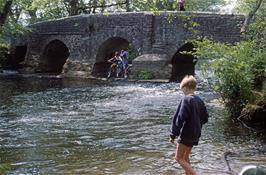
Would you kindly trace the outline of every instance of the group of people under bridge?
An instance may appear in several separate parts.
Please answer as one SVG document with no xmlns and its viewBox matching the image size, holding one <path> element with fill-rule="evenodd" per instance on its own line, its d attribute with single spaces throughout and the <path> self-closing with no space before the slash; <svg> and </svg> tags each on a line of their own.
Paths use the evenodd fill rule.
<svg viewBox="0 0 266 175">
<path fill-rule="evenodd" d="M 122 49 L 120 52 L 116 51 L 114 55 L 111 59 L 108 59 L 108 62 L 112 64 L 111 65 L 108 70 L 108 73 L 107 78 L 113 77 L 120 78 L 118 77 L 126 78 L 128 77 L 129 69 L 129 64 L 128 57 L 129 59 L 129 54 L 127 50 L 128 49 Z"/>
</svg>

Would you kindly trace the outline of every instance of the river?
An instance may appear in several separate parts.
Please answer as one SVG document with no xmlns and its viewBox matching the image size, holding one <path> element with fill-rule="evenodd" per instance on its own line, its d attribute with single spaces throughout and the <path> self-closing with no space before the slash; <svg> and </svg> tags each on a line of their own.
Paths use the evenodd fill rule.
<svg viewBox="0 0 266 175">
<path fill-rule="evenodd" d="M 121 81 L 75 80 L 56 78 L 48 78 L 30 77 L 26 78 L 13 76 L 0 76 L 0 164 L 8 167 L 7 174 L 50 174 L 83 174 L 100 175 L 104 174 L 121 175 L 173 175 L 182 174 L 182 169 L 173 160 L 175 146 L 168 142 L 168 132 L 171 120 L 182 94 L 178 87 L 178 83 L 141 83 Z M 206 103 L 210 116 L 209 121 L 203 128 L 200 144 L 192 149 L 191 162 L 196 171 L 201 175 L 223 175 L 234 174 L 239 171 L 243 166 L 251 164 L 260 165 L 266 167 L 266 154 L 260 150 L 266 142 L 266 136 L 247 129 L 241 125 L 232 122 L 224 108 L 217 100 L 218 96 L 204 84 L 200 84 L 197 93 Z"/>
</svg>

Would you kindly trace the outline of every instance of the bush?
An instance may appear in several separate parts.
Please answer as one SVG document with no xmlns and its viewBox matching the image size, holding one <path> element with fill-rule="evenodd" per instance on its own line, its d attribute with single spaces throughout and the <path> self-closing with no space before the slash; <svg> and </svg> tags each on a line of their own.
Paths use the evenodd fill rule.
<svg viewBox="0 0 266 175">
<path fill-rule="evenodd" d="M 266 91 L 266 81 L 264 80 L 262 87 L 262 91 L 265 95 Z"/>
<path fill-rule="evenodd" d="M 205 65 L 213 70 L 215 77 L 211 83 L 215 90 L 220 93 L 225 105 L 233 117 L 237 117 L 240 113 L 244 106 L 249 102 L 254 101 L 251 91 L 255 88 L 257 81 L 261 82 L 265 81 L 265 61 L 263 61 L 266 55 L 264 52 L 261 52 L 256 49 L 256 44 L 251 41 L 243 41 L 235 45 L 228 44 L 216 43 L 206 39 L 202 41 L 197 41 L 193 43 L 196 45 L 196 56 L 203 58 L 207 58 L 212 60 L 211 65 Z"/>
<path fill-rule="evenodd" d="M 154 77 L 152 73 L 153 72 L 151 72 L 147 70 L 144 70 L 140 71 L 137 75 L 138 79 L 144 80 L 148 80 L 153 78 Z"/>
<path fill-rule="evenodd" d="M 1 45 L 0 43 L 0 67 L 4 67 L 2 66 L 6 63 L 8 56 L 8 47 L 5 45 Z"/>
<path fill-rule="evenodd" d="M 11 169 L 9 164 L 0 164 L 0 174 L 6 174 L 8 170 L 9 171 Z"/>
<path fill-rule="evenodd" d="M 131 44 L 130 44 L 128 48 L 129 58 L 129 62 L 132 63 L 132 62 L 135 58 L 139 56 L 139 55 L 138 51 L 135 50 Z"/>
</svg>

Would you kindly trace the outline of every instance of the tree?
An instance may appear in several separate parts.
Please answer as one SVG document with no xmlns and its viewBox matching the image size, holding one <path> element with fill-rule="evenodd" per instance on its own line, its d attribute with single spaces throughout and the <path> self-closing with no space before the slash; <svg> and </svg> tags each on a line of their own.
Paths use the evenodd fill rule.
<svg viewBox="0 0 266 175">
<path fill-rule="evenodd" d="M 241 29 L 241 33 L 247 32 L 245 31 L 247 30 L 249 23 L 250 25 L 250 22 L 258 10 L 261 6 L 263 2 L 263 0 L 257 0 L 256 3 L 256 4 L 253 9 L 249 12 Z"/>
<path fill-rule="evenodd" d="M 265 54 L 266 46 L 266 6 L 264 1 L 256 0 L 244 0 L 239 7 L 239 11 L 248 13 L 250 15 L 244 24 L 245 32 L 241 42 L 233 44 L 224 44 L 207 40 L 203 40 L 202 42 L 196 41 L 197 49 L 196 55 L 200 58 L 208 58 L 213 61 L 207 66 L 212 68 L 216 78 L 213 81 L 213 87 L 220 93 L 227 108 L 233 117 L 238 117 L 242 109 L 249 103 L 255 103 L 261 100 L 261 96 L 257 96 L 253 94 L 266 94 L 266 52 Z M 252 93 L 258 91 L 261 93 Z"/>
<path fill-rule="evenodd" d="M 126 11 L 129 12 L 130 10 L 130 0 L 126 0 L 125 2 L 126 6 Z"/>
<path fill-rule="evenodd" d="M 64 2 L 68 8 L 67 8 L 69 16 L 71 16 L 78 15 L 79 13 L 79 9 L 78 4 L 79 6 L 79 1 L 77 0 L 64 0 Z"/>
<path fill-rule="evenodd" d="M 9 13 L 10 13 L 13 0 L 12 2 L 12 0 L 8 0 L 4 3 L 3 8 L 2 10 L 1 8 L 0 15 L 0 30 L 3 25 L 4 25 Z"/>
<path fill-rule="evenodd" d="M 13 4 L 11 8 L 9 16 L 15 21 L 19 20 L 21 14 L 28 16 L 27 20 L 29 23 L 33 23 L 39 21 L 50 19 L 54 19 L 62 17 L 71 16 L 82 14 L 101 13 L 119 11 L 148 11 L 171 10 L 176 10 L 176 0 L 13 0 Z M 206 10 L 211 9 L 210 7 L 220 4 L 220 5 L 224 3 L 224 0 L 203 0 L 199 2 L 198 0 L 191 0 L 186 2 L 187 8 L 189 10 Z M 0 0 L 4 2 L 11 2 L 10 0 L 8 1 Z"/>
<path fill-rule="evenodd" d="M 253 41 L 243 41 L 234 45 L 215 42 L 208 40 L 204 40 L 202 41 L 197 41 L 193 44 L 197 47 L 196 49 L 196 54 L 199 59 L 206 59 L 210 60 L 206 66 L 204 70 L 212 70 L 215 76 L 210 83 L 212 86 L 221 96 L 225 105 L 230 113 L 232 117 L 238 117 L 241 111 L 245 106 L 248 103 L 253 101 L 253 94 L 250 92 L 255 89 L 254 82 L 256 78 L 263 70 L 265 74 L 265 63 L 262 62 L 263 58 L 265 58 L 266 54 L 262 52 L 256 50 L 256 43 Z"/>
<path fill-rule="evenodd" d="M 239 11 L 242 12 L 249 14 L 251 14 L 251 16 L 249 18 L 247 15 L 246 21 L 242 27 L 242 31 L 244 32 L 244 37 L 247 39 L 251 40 L 255 40 L 257 44 L 258 49 L 265 49 L 266 47 L 266 19 L 265 21 L 266 15 L 266 4 L 265 0 L 261 2 L 257 1 L 259 0 L 253 1 L 249 0 L 245 0 L 239 7 Z"/>
</svg>

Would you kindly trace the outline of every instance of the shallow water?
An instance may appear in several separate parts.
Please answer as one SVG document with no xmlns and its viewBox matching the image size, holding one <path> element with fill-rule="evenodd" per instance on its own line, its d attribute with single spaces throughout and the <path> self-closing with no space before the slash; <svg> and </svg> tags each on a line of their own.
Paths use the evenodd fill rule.
<svg viewBox="0 0 266 175">
<path fill-rule="evenodd" d="M 173 160 L 175 146 L 168 142 L 168 131 L 171 121 L 170 117 L 174 115 L 178 103 L 182 95 L 178 88 L 178 83 L 161 84 L 157 83 L 137 83 L 118 81 L 112 82 L 67 80 L 56 78 L 20 78 L 12 77 L 0 77 L 0 163 L 7 165 L 10 169 L 6 174 L 90 174 L 94 175 L 111 174 L 129 175 L 136 174 L 156 174 L 169 175 L 182 174 L 182 169 Z M 237 173 L 245 165 L 251 164 L 260 165 L 266 167 L 266 154 L 260 151 L 266 140 L 265 136 L 231 122 L 224 108 L 217 100 L 218 96 L 206 86 L 200 85 L 197 92 L 205 101 L 210 114 L 209 123 L 204 126 L 201 140 L 198 146 L 194 147 L 191 157 L 191 161 L 193 166 L 199 174 L 208 175 L 219 174 L 224 175 Z"/>
</svg>

